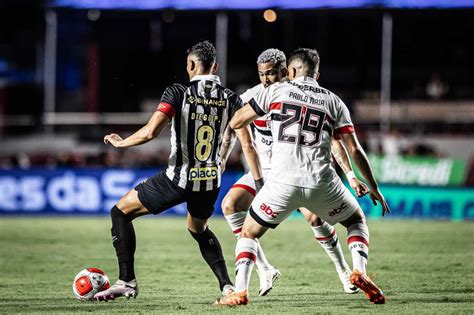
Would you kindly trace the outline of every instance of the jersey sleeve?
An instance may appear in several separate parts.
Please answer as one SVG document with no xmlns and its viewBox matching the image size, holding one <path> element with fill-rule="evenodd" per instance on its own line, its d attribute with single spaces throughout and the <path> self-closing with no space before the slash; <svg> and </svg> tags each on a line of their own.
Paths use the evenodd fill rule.
<svg viewBox="0 0 474 315">
<path fill-rule="evenodd" d="M 249 101 L 251 98 L 251 93 L 249 88 L 248 90 L 247 90 L 243 93 L 240 95 L 240 97 L 244 104 L 245 103 L 249 102 Z"/>
<path fill-rule="evenodd" d="M 170 120 L 174 117 L 177 107 L 181 105 L 180 102 L 182 91 L 181 85 L 175 84 L 174 85 L 168 86 L 163 93 L 159 104 L 156 110 L 164 113 Z"/>
<path fill-rule="evenodd" d="M 230 113 L 229 111 L 230 117 L 233 117 L 236 112 L 241 108 L 243 107 L 243 102 L 241 98 L 241 97 L 235 93 L 233 91 L 229 97 L 229 103 Z"/>
<path fill-rule="evenodd" d="M 347 107 L 342 100 L 341 100 L 337 97 L 336 96 L 336 100 L 337 116 L 335 121 L 334 138 L 337 140 L 341 139 L 340 134 L 354 133 L 355 131 L 350 115 L 349 111 Z"/>
<path fill-rule="evenodd" d="M 270 87 L 263 89 L 254 95 L 248 102 L 248 103 L 259 117 L 263 116 L 269 112 L 271 102 L 272 88 L 274 86 L 270 86 Z"/>
</svg>

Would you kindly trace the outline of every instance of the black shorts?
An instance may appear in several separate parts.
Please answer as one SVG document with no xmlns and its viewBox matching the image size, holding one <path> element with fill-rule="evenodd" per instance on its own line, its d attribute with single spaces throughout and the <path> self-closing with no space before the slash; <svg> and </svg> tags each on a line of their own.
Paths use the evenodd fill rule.
<svg viewBox="0 0 474 315">
<path fill-rule="evenodd" d="M 138 193 L 138 197 L 141 203 L 153 214 L 158 214 L 172 207 L 187 201 L 187 209 L 191 216 L 198 219 L 208 219 L 212 214 L 214 210 L 214 206 L 219 193 L 219 188 L 211 191 L 206 191 L 198 192 L 183 189 L 172 182 L 166 175 L 165 171 L 162 171 L 157 174 L 149 178 L 135 187 L 135 189 Z"/>
</svg>

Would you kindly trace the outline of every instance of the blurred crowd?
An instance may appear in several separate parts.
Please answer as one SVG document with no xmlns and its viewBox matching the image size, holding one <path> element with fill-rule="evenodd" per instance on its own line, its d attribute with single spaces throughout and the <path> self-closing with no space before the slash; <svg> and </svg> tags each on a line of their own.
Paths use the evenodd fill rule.
<svg viewBox="0 0 474 315">
<path fill-rule="evenodd" d="M 155 153 L 144 152 L 134 149 L 128 149 L 126 150 L 110 150 L 104 151 L 98 154 L 90 153 L 68 152 L 63 152 L 56 154 L 47 153 L 37 154 L 31 154 L 19 153 L 15 155 L 0 156 L 0 169 L 11 169 L 16 168 L 23 169 L 27 169 L 39 167 L 52 169 L 57 168 L 67 168 L 71 167 L 76 168 L 86 167 L 109 168 L 156 168 L 165 167 L 168 162 L 169 151 L 161 150 Z M 234 152 L 229 158 L 225 169 L 238 170 L 243 170 L 243 164 L 240 159 L 240 152 Z"/>
</svg>

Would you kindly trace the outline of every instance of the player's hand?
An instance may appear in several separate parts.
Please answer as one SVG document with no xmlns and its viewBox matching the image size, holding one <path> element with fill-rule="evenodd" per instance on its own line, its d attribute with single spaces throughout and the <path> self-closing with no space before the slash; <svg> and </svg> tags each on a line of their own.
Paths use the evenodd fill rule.
<svg viewBox="0 0 474 315">
<path fill-rule="evenodd" d="M 260 191 L 264 184 L 264 180 L 262 177 L 261 179 L 255 180 L 254 180 L 256 188 L 256 193 L 258 193 Z"/>
<path fill-rule="evenodd" d="M 366 184 L 356 178 L 353 178 L 349 180 L 349 184 L 359 198 L 365 196 L 368 192 L 369 194 L 369 190 Z"/>
<path fill-rule="evenodd" d="M 383 217 L 386 213 L 390 213 L 390 209 L 386 201 L 385 200 L 384 196 L 383 196 L 378 188 L 374 189 L 371 189 L 369 195 L 370 193 L 370 198 L 371 198 L 374 205 L 377 205 L 377 201 L 379 202 L 382 207 L 382 215 Z"/>
<path fill-rule="evenodd" d="M 121 142 L 124 140 L 117 134 L 113 133 L 112 134 L 106 135 L 103 140 L 105 144 L 111 143 L 114 147 L 119 147 Z"/>
</svg>

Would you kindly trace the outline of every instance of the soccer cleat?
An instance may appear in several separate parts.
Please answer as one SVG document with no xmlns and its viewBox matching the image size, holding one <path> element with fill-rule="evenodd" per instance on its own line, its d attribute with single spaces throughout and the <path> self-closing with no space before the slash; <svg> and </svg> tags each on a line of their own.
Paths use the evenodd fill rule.
<svg viewBox="0 0 474 315">
<path fill-rule="evenodd" d="M 238 292 L 234 292 L 228 295 L 222 297 L 215 301 L 214 305 L 227 306 L 247 305 L 249 301 L 248 294 L 248 290 L 243 290 L 245 291 Z"/>
<path fill-rule="evenodd" d="M 100 292 L 94 295 L 94 299 L 98 301 L 105 301 L 114 300 L 119 297 L 125 297 L 128 299 L 131 297 L 136 298 L 139 292 L 136 280 L 134 280 L 127 282 L 121 280 L 117 280 L 117 282 L 108 289 Z"/>
<path fill-rule="evenodd" d="M 224 286 L 221 293 L 222 293 L 222 296 L 226 296 L 230 295 L 235 292 L 235 287 L 233 286 L 234 285 L 228 284 Z"/>
<path fill-rule="evenodd" d="M 260 283 L 259 296 L 264 296 L 268 294 L 271 290 L 273 288 L 273 284 L 281 275 L 280 271 L 277 269 L 273 267 L 271 267 L 263 272 L 259 272 Z"/>
<path fill-rule="evenodd" d="M 351 283 L 355 285 L 364 291 L 367 297 L 371 303 L 378 304 L 385 304 L 385 297 L 383 293 L 370 278 L 366 275 L 355 269 L 351 276 Z"/>
<path fill-rule="evenodd" d="M 350 269 L 347 269 L 343 271 L 338 271 L 339 278 L 341 282 L 343 285 L 344 292 L 348 294 L 354 294 L 360 292 L 359 288 L 355 285 L 351 283 L 351 273 Z"/>
</svg>

